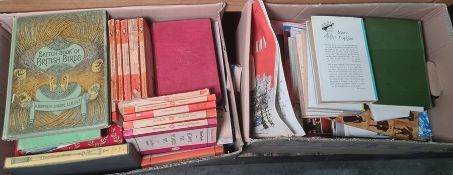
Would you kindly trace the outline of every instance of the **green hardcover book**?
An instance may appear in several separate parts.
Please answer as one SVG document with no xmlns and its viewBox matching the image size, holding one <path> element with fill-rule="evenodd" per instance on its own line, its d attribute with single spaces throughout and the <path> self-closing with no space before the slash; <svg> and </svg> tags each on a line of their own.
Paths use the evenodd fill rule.
<svg viewBox="0 0 453 175">
<path fill-rule="evenodd" d="M 374 73 L 379 99 L 378 104 L 406 106 L 418 106 L 428 108 L 432 108 L 432 101 L 429 86 L 427 73 L 425 52 L 422 26 L 421 21 L 393 19 L 371 18 L 365 18 L 366 35 Z"/>
<path fill-rule="evenodd" d="M 2 139 L 11 140 L 55 134 L 105 128 L 109 126 L 109 108 L 108 103 L 107 74 L 106 13 L 103 9 L 95 11 L 75 12 L 70 13 L 35 16 L 16 17 L 13 22 L 12 42 L 11 47 L 4 126 Z"/>
<path fill-rule="evenodd" d="M 42 136 L 37 137 L 18 139 L 18 150 L 26 152 L 36 152 L 42 150 L 53 148 L 60 146 L 96 139 L 101 137 L 101 130 L 89 130 L 76 132 L 72 132 L 59 134 Z"/>
</svg>

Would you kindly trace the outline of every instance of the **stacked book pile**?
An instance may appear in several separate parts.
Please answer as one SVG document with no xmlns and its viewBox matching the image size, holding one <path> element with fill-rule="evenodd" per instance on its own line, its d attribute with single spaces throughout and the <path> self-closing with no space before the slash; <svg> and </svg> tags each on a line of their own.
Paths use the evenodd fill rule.
<svg viewBox="0 0 453 175">
<path fill-rule="evenodd" d="M 4 169 L 19 174 L 34 172 L 38 174 L 62 174 L 124 171 L 190 159 L 222 155 L 224 151 L 224 144 L 233 144 L 230 104 L 227 98 L 222 98 L 226 94 L 225 71 L 217 68 L 223 65 L 223 57 L 216 54 L 214 32 L 210 19 L 199 19 L 148 23 L 145 18 L 123 19 L 107 19 L 107 13 L 101 10 L 39 16 L 32 16 L 15 18 L 13 33 L 12 49 L 17 54 L 11 54 L 11 71 L 9 79 L 7 111 L 5 115 L 5 124 L 2 140 L 16 140 L 16 149 L 14 156 L 6 159 Z M 85 170 L 71 170 L 75 168 L 90 165 L 94 165 Z M 49 167 L 59 171 L 46 172 Z"/>
<path fill-rule="evenodd" d="M 217 144 L 217 121 L 216 98 L 215 94 L 210 94 L 208 89 L 201 90 L 184 93 L 133 100 L 124 101 L 119 103 L 119 110 L 124 119 L 123 127 L 124 127 L 123 135 L 126 141 L 136 146 L 141 155 L 148 155 L 153 154 L 149 158 L 154 159 L 162 153 L 177 151 L 191 152 L 186 150 L 198 151 L 193 149 L 209 147 L 215 148 Z M 218 154 L 219 147 L 216 151 L 210 151 L 206 149 L 207 153 Z M 199 157 L 194 154 L 193 157 Z"/>
<path fill-rule="evenodd" d="M 327 16 L 312 16 L 308 19 L 295 22 L 271 21 L 266 15 L 265 9 L 261 6 L 256 9 L 256 17 L 253 23 L 256 34 L 265 36 L 252 39 L 252 49 L 255 72 L 251 111 L 254 122 L 252 132 L 253 137 L 262 138 L 284 136 L 314 136 L 367 137 L 390 138 L 427 141 L 431 139 L 431 132 L 427 112 L 433 105 L 428 79 L 422 26 L 421 22 L 416 20 Z M 299 131 L 303 128 L 304 133 Z"/>
<path fill-rule="evenodd" d="M 110 90 L 112 109 L 112 122 L 120 122 L 121 120 L 117 110 L 117 103 L 120 101 L 138 98 L 144 98 L 154 95 L 153 84 L 153 65 L 150 29 L 146 21 L 142 18 L 137 18 L 133 19 L 122 19 L 124 20 L 112 19 L 108 20 L 110 67 L 110 79 L 111 83 Z"/>
</svg>

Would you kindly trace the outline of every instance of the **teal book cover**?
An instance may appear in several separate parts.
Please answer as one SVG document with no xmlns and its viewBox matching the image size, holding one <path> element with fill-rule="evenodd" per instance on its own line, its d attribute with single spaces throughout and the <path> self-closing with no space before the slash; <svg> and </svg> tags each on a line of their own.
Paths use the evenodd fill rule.
<svg viewBox="0 0 453 175">
<path fill-rule="evenodd" d="M 414 20 L 374 18 L 365 18 L 365 25 L 369 51 L 371 58 L 371 63 L 373 68 L 375 81 L 379 97 L 378 104 L 388 105 L 411 106 L 415 106 L 424 107 L 428 109 L 433 106 L 429 85 L 426 64 L 426 57 L 423 34 L 422 22 Z"/>
<path fill-rule="evenodd" d="M 5 112 L 5 119 L 2 140 L 15 140 L 25 138 L 80 131 L 90 129 L 100 129 L 108 127 L 109 123 L 108 85 L 107 74 L 106 11 L 102 10 L 77 12 L 35 16 L 15 17 L 13 24 L 7 93 Z"/>
</svg>

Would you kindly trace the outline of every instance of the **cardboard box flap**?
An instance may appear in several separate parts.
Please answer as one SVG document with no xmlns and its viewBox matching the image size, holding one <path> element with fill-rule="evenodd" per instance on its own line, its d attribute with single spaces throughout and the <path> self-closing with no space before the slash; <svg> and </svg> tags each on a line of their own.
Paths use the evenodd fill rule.
<svg viewBox="0 0 453 175">
<path fill-rule="evenodd" d="M 166 21 L 179 19 L 180 20 L 186 19 L 205 18 L 210 18 L 214 21 L 220 15 L 222 15 L 226 4 L 223 2 L 214 4 L 190 5 L 172 5 L 150 6 L 133 6 L 129 7 L 107 8 L 85 9 L 75 10 L 53 11 L 22 13 L 2 14 L 2 18 L 0 21 L 0 25 L 4 28 L 11 33 L 12 27 L 13 17 L 16 16 L 38 15 L 45 14 L 50 14 L 67 12 L 82 11 L 94 10 L 101 9 L 106 9 L 111 18 L 129 18 L 144 17 L 149 19 L 153 21 Z"/>
<path fill-rule="evenodd" d="M 438 75 L 436 68 L 436 66 L 433 62 L 429 61 L 427 63 L 427 68 L 429 80 L 430 90 L 432 95 L 437 97 L 440 96 L 442 91 L 440 85 Z"/>
<path fill-rule="evenodd" d="M 252 0 L 248 0 L 244 6 L 240 20 L 237 28 L 236 35 L 236 49 L 237 53 L 235 62 L 239 64 L 242 68 L 241 78 L 240 83 L 240 109 L 241 109 L 240 114 L 242 134 L 245 141 L 249 143 L 250 133 L 250 79 L 249 81 L 250 73 L 249 65 L 250 55 L 250 48 L 251 26 L 251 8 Z"/>
</svg>

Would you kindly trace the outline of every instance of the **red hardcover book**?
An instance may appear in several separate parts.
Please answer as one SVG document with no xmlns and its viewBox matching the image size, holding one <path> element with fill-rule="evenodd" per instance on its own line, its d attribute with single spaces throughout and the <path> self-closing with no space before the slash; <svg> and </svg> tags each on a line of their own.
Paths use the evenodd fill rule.
<svg viewBox="0 0 453 175">
<path fill-rule="evenodd" d="M 172 94 L 205 88 L 209 88 L 220 100 L 221 96 L 221 91 L 218 72 L 218 68 L 210 19 L 195 19 L 191 20 L 171 21 L 153 23 L 152 35 L 154 51 L 156 91 L 156 96 Z"/>
<path fill-rule="evenodd" d="M 132 99 L 130 73 L 131 75 L 130 69 L 129 50 L 129 40 L 127 20 L 121 20 L 121 32 L 122 52 L 122 60 L 123 66 L 122 64 L 123 72 L 123 87 L 124 99 L 127 100 Z"/>
</svg>

